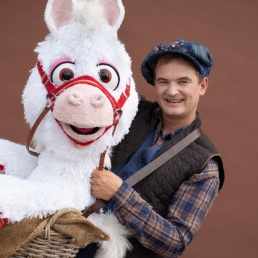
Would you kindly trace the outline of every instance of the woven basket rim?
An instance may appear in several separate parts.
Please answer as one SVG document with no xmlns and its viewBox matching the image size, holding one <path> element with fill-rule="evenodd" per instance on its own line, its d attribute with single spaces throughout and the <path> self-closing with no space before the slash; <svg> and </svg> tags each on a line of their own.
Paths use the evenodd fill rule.
<svg viewBox="0 0 258 258">
<path fill-rule="evenodd" d="M 9 258 L 14 258 L 14 257 L 18 258 L 24 257 L 39 258 L 48 257 L 52 258 L 65 257 L 75 257 L 79 250 L 79 248 L 74 244 L 75 240 L 71 237 L 60 233 L 52 229 L 52 227 L 55 223 L 58 218 L 66 214 L 71 212 L 79 214 L 82 212 L 77 209 L 70 208 L 67 208 L 60 210 L 53 214 L 45 227 L 40 234 L 30 241 L 21 247 L 14 253 Z"/>
</svg>

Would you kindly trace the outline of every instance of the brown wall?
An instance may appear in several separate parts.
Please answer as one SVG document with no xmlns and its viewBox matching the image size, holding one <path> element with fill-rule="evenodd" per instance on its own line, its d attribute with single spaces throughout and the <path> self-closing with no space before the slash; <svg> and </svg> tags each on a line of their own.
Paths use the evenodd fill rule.
<svg viewBox="0 0 258 258">
<path fill-rule="evenodd" d="M 206 220 L 191 245 L 182 257 L 187 258 L 240 258 L 245 257 L 252 258 L 257 257 L 258 249 L 258 212 L 257 197 L 258 177 L 255 165 L 255 159 L 258 155 L 257 126 L 257 101 L 258 93 L 257 78 L 258 72 L 257 57 L 258 36 L 257 32 L 258 22 L 258 0 L 226 0 L 222 1 L 208 0 L 184 0 L 180 1 L 166 0 L 124 0 L 126 11 L 126 17 L 119 32 L 119 36 L 132 58 L 134 75 L 139 92 L 152 100 L 151 86 L 147 85 L 141 77 L 139 70 L 141 62 L 150 49 L 162 41 L 171 41 L 176 38 L 182 38 L 199 41 L 208 47 L 214 55 L 215 65 L 210 77 L 210 86 L 207 93 L 201 101 L 199 109 L 205 131 L 215 143 L 225 161 L 226 180 L 225 185 Z M 48 31 L 43 20 L 43 16 L 46 0 L 1 0 L 0 11 L 0 62 L 1 80 L 0 123 L 0 137 L 14 141 L 24 143 L 28 134 L 28 128 L 23 118 L 23 109 L 21 103 L 21 94 L 30 70 L 36 62 L 36 56 L 33 51 L 38 41 L 42 41 Z"/>
</svg>

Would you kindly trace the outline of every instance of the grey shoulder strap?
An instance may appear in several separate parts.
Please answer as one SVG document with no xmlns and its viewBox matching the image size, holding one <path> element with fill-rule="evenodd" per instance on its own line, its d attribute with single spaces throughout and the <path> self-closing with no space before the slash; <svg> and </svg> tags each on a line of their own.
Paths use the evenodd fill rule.
<svg viewBox="0 0 258 258">
<path fill-rule="evenodd" d="M 198 128 L 192 132 L 180 141 L 165 152 L 161 155 L 152 161 L 134 174 L 125 181 L 126 182 L 130 185 L 133 186 L 146 177 L 152 173 L 158 168 L 161 166 L 177 154 L 191 143 L 197 139 L 201 134 L 201 130 Z"/>
<path fill-rule="evenodd" d="M 126 182 L 130 185 L 133 186 L 146 177 L 152 173 L 158 168 L 177 154 L 191 143 L 197 139 L 201 134 L 201 130 L 198 128 L 192 132 L 180 141 L 165 152 L 161 155 L 152 161 L 134 174 L 125 181 Z M 89 207 L 84 211 L 83 211 L 82 215 L 87 218 L 88 216 L 94 212 L 97 212 L 107 204 L 107 202 L 103 200 L 98 199 L 94 204 Z"/>
</svg>

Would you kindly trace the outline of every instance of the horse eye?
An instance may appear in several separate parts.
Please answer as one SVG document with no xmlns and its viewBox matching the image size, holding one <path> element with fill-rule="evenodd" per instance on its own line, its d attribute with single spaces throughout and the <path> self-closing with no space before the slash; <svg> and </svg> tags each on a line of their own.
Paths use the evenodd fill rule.
<svg viewBox="0 0 258 258">
<path fill-rule="evenodd" d="M 110 82 L 112 78 L 112 74 L 109 70 L 104 68 L 105 69 L 101 69 L 99 72 L 99 76 L 101 81 L 105 83 L 106 83 Z"/>
<path fill-rule="evenodd" d="M 68 81 L 74 78 L 74 64 L 70 62 L 62 62 L 64 63 L 59 63 L 53 70 L 50 77 L 53 84 L 57 87 L 63 84 L 63 83 Z"/>
<path fill-rule="evenodd" d="M 98 70 L 99 76 L 100 81 L 104 83 L 106 87 L 107 87 L 111 90 L 116 90 L 119 84 L 120 80 L 119 74 L 118 73 L 116 69 L 112 66 L 108 64 L 102 63 L 98 65 L 99 71 Z"/>
</svg>

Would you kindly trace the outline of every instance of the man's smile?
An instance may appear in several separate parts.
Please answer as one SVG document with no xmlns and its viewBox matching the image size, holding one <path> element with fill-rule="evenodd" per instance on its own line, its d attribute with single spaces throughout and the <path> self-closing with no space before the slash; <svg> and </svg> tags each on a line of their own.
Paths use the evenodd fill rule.
<svg viewBox="0 0 258 258">
<path fill-rule="evenodd" d="M 183 99 L 165 99 L 166 102 L 173 103 L 180 103 L 184 101 Z"/>
</svg>

